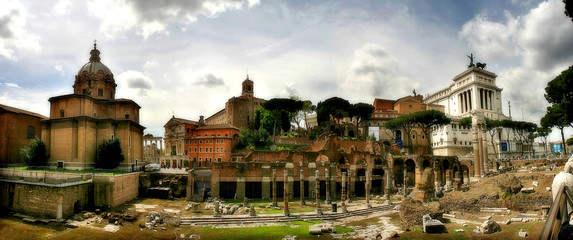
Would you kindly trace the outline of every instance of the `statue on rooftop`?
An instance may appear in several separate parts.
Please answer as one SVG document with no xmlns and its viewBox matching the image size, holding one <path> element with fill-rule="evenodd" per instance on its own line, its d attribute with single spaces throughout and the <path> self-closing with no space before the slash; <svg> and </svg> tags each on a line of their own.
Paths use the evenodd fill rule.
<svg viewBox="0 0 573 240">
<path fill-rule="evenodd" d="M 468 68 L 473 67 L 475 66 L 473 62 L 474 58 L 473 53 L 471 53 L 471 54 L 467 56 L 470 60 L 470 65 L 469 63 Z"/>
</svg>

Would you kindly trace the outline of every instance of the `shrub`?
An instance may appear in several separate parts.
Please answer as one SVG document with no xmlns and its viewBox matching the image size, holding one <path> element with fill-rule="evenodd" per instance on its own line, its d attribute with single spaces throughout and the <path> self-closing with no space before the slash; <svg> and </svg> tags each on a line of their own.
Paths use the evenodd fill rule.
<svg viewBox="0 0 573 240">
<path fill-rule="evenodd" d="M 24 147 L 20 149 L 20 156 L 27 166 L 45 166 L 48 160 L 46 147 L 44 143 L 37 137 L 33 138 L 30 143 L 29 147 Z"/>
<path fill-rule="evenodd" d="M 98 146 L 96 159 L 95 166 L 96 168 L 109 169 L 113 169 L 119 167 L 120 162 L 124 161 L 125 158 L 122 152 L 121 145 L 119 139 L 115 138 L 110 140 L 105 140 Z"/>
</svg>

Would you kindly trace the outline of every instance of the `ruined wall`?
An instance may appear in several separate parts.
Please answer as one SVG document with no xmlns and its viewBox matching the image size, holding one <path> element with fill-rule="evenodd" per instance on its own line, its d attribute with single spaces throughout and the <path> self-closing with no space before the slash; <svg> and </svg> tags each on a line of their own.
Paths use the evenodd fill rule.
<svg viewBox="0 0 573 240">
<path fill-rule="evenodd" d="M 7 208 L 12 208 L 14 211 L 35 216 L 39 216 L 47 218 L 66 218 L 74 214 L 74 212 L 89 206 L 91 193 L 92 192 L 91 183 L 81 183 L 63 187 L 51 186 L 44 184 L 40 184 L 18 183 L 4 181 L 0 183 L 0 196 L 2 207 Z"/>
<path fill-rule="evenodd" d="M 94 176 L 94 206 L 109 206 L 114 207 L 136 198 L 139 193 L 139 172 L 119 175 L 100 175 Z"/>
</svg>

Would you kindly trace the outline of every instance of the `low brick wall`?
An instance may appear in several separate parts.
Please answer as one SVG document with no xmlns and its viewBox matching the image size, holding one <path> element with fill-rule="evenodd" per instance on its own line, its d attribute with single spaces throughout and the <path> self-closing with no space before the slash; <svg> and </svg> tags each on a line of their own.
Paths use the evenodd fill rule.
<svg viewBox="0 0 573 240">
<path fill-rule="evenodd" d="M 139 193 L 139 172 L 119 175 L 98 175 L 94 176 L 94 206 L 107 206 L 114 207 L 120 205 L 137 197 Z"/>
</svg>

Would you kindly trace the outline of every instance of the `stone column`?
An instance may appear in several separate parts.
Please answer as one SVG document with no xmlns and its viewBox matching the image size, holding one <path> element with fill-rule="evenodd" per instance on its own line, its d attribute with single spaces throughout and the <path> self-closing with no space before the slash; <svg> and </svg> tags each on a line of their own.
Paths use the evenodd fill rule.
<svg viewBox="0 0 573 240">
<path fill-rule="evenodd" d="M 277 198 L 277 192 L 276 187 L 277 189 L 276 182 L 276 169 L 273 169 L 272 174 L 273 193 L 272 205 L 271 203 L 271 205 L 275 207 L 278 206 L 276 196 Z"/>
<path fill-rule="evenodd" d="M 391 204 L 390 199 L 391 178 L 391 174 L 390 170 L 389 170 L 385 172 L 386 176 L 386 204 Z"/>
<path fill-rule="evenodd" d="M 348 169 L 348 179 L 347 194 L 346 198 L 348 202 L 352 202 L 351 196 L 354 191 L 354 172 L 352 169 Z"/>
<path fill-rule="evenodd" d="M 262 168 L 262 187 L 261 191 L 262 191 L 261 195 L 264 200 L 267 200 L 271 198 L 271 193 L 270 195 L 271 189 L 271 179 L 270 174 L 271 176 L 270 166 L 267 165 L 263 165 Z"/>
<path fill-rule="evenodd" d="M 246 195 L 246 167 L 245 163 L 238 163 L 237 166 L 237 178 L 236 182 L 237 186 L 236 191 L 236 198 L 239 199 L 244 198 Z"/>
<path fill-rule="evenodd" d="M 188 173 L 187 185 L 186 192 L 186 199 L 187 201 L 191 201 L 193 200 L 194 192 L 194 169 L 191 169 Z"/>
<path fill-rule="evenodd" d="M 219 207 L 219 201 L 215 201 L 214 204 L 214 217 L 220 217 L 221 215 L 221 213 Z"/>
<path fill-rule="evenodd" d="M 326 194 L 326 198 L 325 200 L 326 204 L 330 204 L 331 203 L 330 196 L 330 176 L 328 168 L 325 168 L 325 181 L 326 187 L 325 185 Z"/>
<path fill-rule="evenodd" d="M 315 172 L 315 193 L 316 201 L 316 213 L 320 215 L 322 215 L 322 210 L 320 207 L 320 189 L 319 176 L 319 172 L 317 169 Z"/>
<path fill-rule="evenodd" d="M 256 216 L 255 204 L 251 204 L 250 206 L 249 215 L 252 216 Z"/>
<path fill-rule="evenodd" d="M 342 184 L 341 193 L 341 209 L 342 213 L 347 213 L 348 211 L 347 212 L 345 201 L 346 201 L 345 196 L 346 198 L 346 188 L 347 174 L 346 172 L 342 172 L 342 177 L 341 186 Z"/>
<path fill-rule="evenodd" d="M 283 212 L 285 216 L 289 216 L 290 214 L 288 203 L 289 197 L 288 185 L 289 187 L 288 180 L 288 172 L 285 167 L 284 172 L 284 180 L 283 178 L 284 186 L 284 197 L 283 195 L 284 202 L 284 207 Z"/>
<path fill-rule="evenodd" d="M 479 154 L 478 155 L 478 159 L 480 167 L 480 175 L 483 179 L 485 172 L 483 168 L 484 164 L 483 159 L 483 144 L 481 132 L 480 132 L 478 136 L 478 145 L 479 151 L 478 149 Z"/>
<path fill-rule="evenodd" d="M 478 180 L 481 176 L 481 163 L 479 155 L 480 150 L 479 152 L 478 132 L 477 125 L 474 124 L 472 127 L 473 142 L 474 160 L 474 178 L 475 178 L 477 182 Z"/>
<path fill-rule="evenodd" d="M 482 157 L 484 173 L 487 173 L 489 170 L 488 158 L 488 154 L 487 135 L 486 128 L 487 127 L 483 126 L 482 131 L 482 138 L 483 142 L 482 143 L 483 147 L 482 148 Z"/>
<path fill-rule="evenodd" d="M 366 174 L 366 187 L 365 185 L 366 191 L 366 206 L 367 208 L 371 208 L 370 200 L 371 176 L 371 171 L 367 171 Z"/>
<path fill-rule="evenodd" d="M 300 172 L 300 204 L 304 206 L 305 205 L 304 194 L 305 194 L 304 189 L 304 170 L 301 169 Z"/>
<path fill-rule="evenodd" d="M 407 195 L 407 183 L 409 179 L 408 175 L 407 174 L 407 169 L 405 165 L 404 164 L 403 177 L 403 194 L 405 198 Z"/>
</svg>

